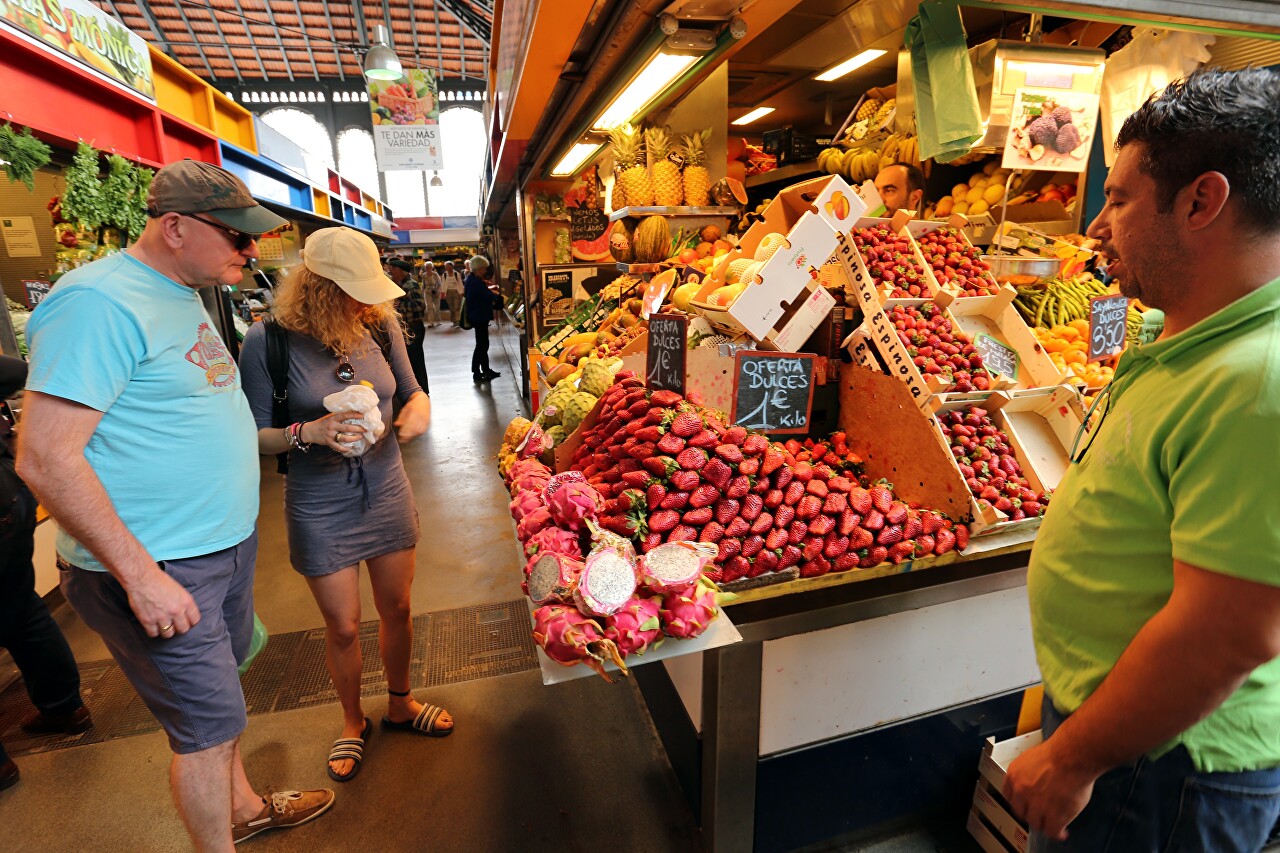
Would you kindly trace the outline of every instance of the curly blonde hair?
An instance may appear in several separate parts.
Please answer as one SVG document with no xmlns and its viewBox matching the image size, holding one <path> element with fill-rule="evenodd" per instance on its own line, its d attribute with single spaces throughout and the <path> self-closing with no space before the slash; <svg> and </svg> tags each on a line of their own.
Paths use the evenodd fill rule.
<svg viewBox="0 0 1280 853">
<path fill-rule="evenodd" d="M 352 352 L 363 339 L 368 327 L 383 327 L 407 333 L 393 302 L 361 306 L 359 313 L 350 311 L 351 298 L 334 282 L 313 272 L 303 264 L 298 264 L 284 279 L 275 292 L 273 315 L 283 327 L 318 340 L 334 353 L 340 355 Z"/>
</svg>

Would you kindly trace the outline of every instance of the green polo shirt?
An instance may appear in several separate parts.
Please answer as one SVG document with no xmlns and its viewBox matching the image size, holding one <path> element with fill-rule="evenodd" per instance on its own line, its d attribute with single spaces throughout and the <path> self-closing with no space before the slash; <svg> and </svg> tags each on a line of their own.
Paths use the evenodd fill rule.
<svg viewBox="0 0 1280 853">
<path fill-rule="evenodd" d="M 1082 459 L 1071 465 L 1054 497 L 1033 550 L 1028 581 L 1034 641 L 1045 688 L 1061 712 L 1072 713 L 1096 690 L 1141 627 L 1167 603 L 1173 588 L 1173 560 L 1255 582 L 1280 586 L 1280 303 L 1279 278 L 1178 335 L 1128 350 L 1119 361 L 1104 417 Z M 1261 665 L 1217 710 L 1153 754 L 1184 744 L 1199 771 L 1238 771 L 1280 766 L 1280 661 Z"/>
</svg>

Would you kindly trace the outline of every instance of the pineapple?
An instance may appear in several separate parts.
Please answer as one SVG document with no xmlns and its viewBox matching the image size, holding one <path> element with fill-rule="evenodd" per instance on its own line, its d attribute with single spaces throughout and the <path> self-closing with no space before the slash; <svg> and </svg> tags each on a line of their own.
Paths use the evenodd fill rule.
<svg viewBox="0 0 1280 853">
<path fill-rule="evenodd" d="M 610 150 L 615 163 L 614 178 L 609 203 L 610 210 L 617 210 L 627 206 L 628 202 L 624 184 L 621 178 L 622 170 L 635 160 L 635 151 L 629 147 L 629 139 L 623 131 L 624 124 L 609 130 Z"/>
<path fill-rule="evenodd" d="M 672 146 L 668 129 L 654 127 L 644 132 L 646 146 L 652 162 L 650 170 L 657 205 L 663 206 L 678 206 L 682 203 L 684 195 L 679 166 L 667 158 Z"/>
<path fill-rule="evenodd" d="M 616 165 L 623 170 L 617 176 L 616 186 L 620 184 L 627 206 L 642 206 L 654 204 L 654 190 L 644 160 L 641 131 L 627 122 L 610 131 L 611 138 L 615 139 L 614 155 Z"/>
<path fill-rule="evenodd" d="M 684 136 L 683 151 L 685 165 L 683 176 L 683 185 L 686 204 L 693 206 L 707 206 L 710 202 L 709 192 L 711 184 L 709 173 L 705 165 L 705 144 L 711 133 L 711 128 Z"/>
</svg>

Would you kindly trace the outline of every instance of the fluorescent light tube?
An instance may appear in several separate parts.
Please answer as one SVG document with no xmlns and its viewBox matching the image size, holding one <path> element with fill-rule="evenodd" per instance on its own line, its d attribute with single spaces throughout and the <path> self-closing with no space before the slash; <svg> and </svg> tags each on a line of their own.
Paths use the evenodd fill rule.
<svg viewBox="0 0 1280 853">
<path fill-rule="evenodd" d="M 840 78 L 884 55 L 888 51 L 876 49 L 868 49 L 833 67 L 816 76 L 814 80 L 829 82 Z"/>
<path fill-rule="evenodd" d="M 574 145 L 550 172 L 550 176 L 561 177 L 572 176 L 601 148 L 601 144 L 579 142 Z"/>
<path fill-rule="evenodd" d="M 732 122 L 733 125 L 745 125 L 755 121 L 775 111 L 775 108 L 769 107 L 759 107 Z"/>
<path fill-rule="evenodd" d="M 595 130 L 606 131 L 631 120 L 689 68 L 699 60 L 700 56 L 689 54 L 672 54 L 659 51 L 645 64 L 640 71 L 594 122 L 592 126 Z"/>
</svg>

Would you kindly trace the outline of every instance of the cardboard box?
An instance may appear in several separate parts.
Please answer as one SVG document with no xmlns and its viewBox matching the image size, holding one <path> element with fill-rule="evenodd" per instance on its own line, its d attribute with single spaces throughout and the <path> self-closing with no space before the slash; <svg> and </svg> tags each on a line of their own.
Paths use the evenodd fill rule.
<svg viewBox="0 0 1280 853">
<path fill-rule="evenodd" d="M 980 760 L 979 767 L 980 776 L 992 784 L 998 792 L 1003 786 L 1009 765 L 1024 752 L 1043 742 L 1043 732 L 1039 730 L 997 743 L 993 737 L 987 738 Z"/>
<path fill-rule="evenodd" d="M 1010 807 L 998 788 L 985 778 L 980 777 L 975 788 L 973 808 L 984 820 L 987 828 L 994 829 L 999 839 L 1017 853 L 1026 853 L 1029 842 L 1029 829 L 1013 815 Z"/>
<path fill-rule="evenodd" d="M 1005 287 L 997 296 L 981 298 L 960 298 L 949 304 L 949 310 L 956 320 L 959 328 L 973 338 L 985 334 L 1013 349 L 1018 355 L 1019 367 L 1016 379 L 1010 378 L 1000 387 L 1017 392 L 1024 392 L 1030 389 L 1049 388 L 1071 381 L 1074 377 L 1058 369 L 1013 304 L 1017 294 L 1013 288 Z"/>
<path fill-rule="evenodd" d="M 970 811 L 966 827 L 982 849 L 988 853 L 1015 853 L 1014 849 L 1001 838 L 996 831 L 977 810 L 974 809 Z"/>
<path fill-rule="evenodd" d="M 830 176 L 800 183 L 780 192 L 757 222 L 744 234 L 737 247 L 721 259 L 695 297 L 692 304 L 716 326 L 734 332 L 745 332 L 768 348 L 783 351 L 796 351 L 810 336 L 835 305 L 835 299 L 820 285 L 821 268 L 830 262 L 836 247 L 836 234 L 849 228 L 864 209 L 861 201 L 840 177 Z M 727 309 L 708 304 L 709 295 L 724 284 L 729 265 L 735 260 L 754 257 L 755 250 L 766 235 L 777 232 L 787 236 L 787 244 L 766 261 L 755 279 Z"/>
<path fill-rule="evenodd" d="M 1014 451 L 1026 477 L 1036 491 L 1051 491 L 1056 489 L 1070 464 L 1070 452 L 1085 415 L 1082 399 L 1074 388 L 1065 385 L 1017 396 L 998 395 L 991 401 L 993 421 L 1010 437 Z"/>
</svg>

